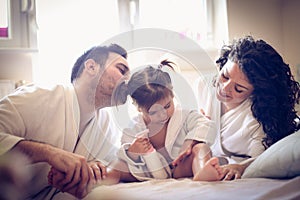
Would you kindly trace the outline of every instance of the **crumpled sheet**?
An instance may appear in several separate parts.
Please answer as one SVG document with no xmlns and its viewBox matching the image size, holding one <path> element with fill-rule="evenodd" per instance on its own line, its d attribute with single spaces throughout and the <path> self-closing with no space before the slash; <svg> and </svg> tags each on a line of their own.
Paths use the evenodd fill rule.
<svg viewBox="0 0 300 200">
<path fill-rule="evenodd" d="M 132 200 L 137 199 L 144 199 L 148 200 L 157 199 L 165 199 L 167 200 L 172 199 L 176 200 L 181 199 L 187 199 L 191 200 L 196 199 L 214 199 L 218 200 L 220 199 L 224 200 L 241 199 L 276 199 L 280 200 L 289 199 L 300 199 L 300 176 L 294 178 L 281 180 L 277 179 L 259 178 L 253 178 L 239 179 L 231 181 L 227 181 L 207 182 L 203 181 L 197 182 L 187 178 L 178 180 L 174 179 L 154 180 L 130 183 L 122 183 L 110 186 L 99 186 L 93 189 L 93 190 L 85 199 L 91 200 L 102 199 L 120 199 L 124 200 L 128 199 Z"/>
</svg>

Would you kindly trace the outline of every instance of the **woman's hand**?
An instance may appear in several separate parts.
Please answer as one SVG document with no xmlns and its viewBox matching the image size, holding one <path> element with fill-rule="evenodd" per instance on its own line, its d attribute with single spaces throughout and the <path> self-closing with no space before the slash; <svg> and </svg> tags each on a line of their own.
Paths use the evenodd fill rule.
<svg viewBox="0 0 300 200">
<path fill-rule="evenodd" d="M 245 169 L 245 166 L 241 164 L 226 164 L 228 165 L 224 165 L 220 167 L 222 168 L 224 173 L 224 177 L 223 180 L 229 180 L 240 179 Z"/>
<path fill-rule="evenodd" d="M 240 179 L 245 170 L 256 158 L 250 158 L 246 160 L 245 160 L 238 164 L 231 164 L 220 166 L 222 167 L 225 174 L 223 180 L 229 180 Z"/>
</svg>

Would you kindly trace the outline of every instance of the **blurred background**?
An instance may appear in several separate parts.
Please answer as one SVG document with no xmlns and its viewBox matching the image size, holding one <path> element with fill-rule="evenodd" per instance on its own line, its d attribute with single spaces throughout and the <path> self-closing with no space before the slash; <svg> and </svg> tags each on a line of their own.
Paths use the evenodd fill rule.
<svg viewBox="0 0 300 200">
<path fill-rule="evenodd" d="M 69 83 L 71 69 L 76 59 L 86 50 L 95 45 L 101 44 L 127 32 L 147 28 L 165 29 L 176 32 L 179 39 L 185 37 L 197 44 L 204 51 L 200 52 L 198 48 L 184 49 L 186 57 L 197 57 L 204 52 L 213 63 L 218 55 L 218 51 L 222 45 L 235 38 L 250 34 L 256 38 L 263 39 L 272 45 L 284 58 L 290 65 L 297 80 L 299 80 L 300 56 L 300 21 L 300 1 L 296 0 L 170 0 L 38 0 L 0 0 L 0 97 L 11 91 L 17 86 L 30 82 L 47 85 L 55 83 Z M 178 71 L 192 84 L 200 74 L 195 70 L 195 66 L 201 70 L 203 74 L 215 71 L 213 64 L 195 63 L 191 64 L 186 60 L 182 61 L 177 55 L 165 49 L 140 49 L 129 51 L 129 61 L 132 68 L 139 66 L 141 63 L 156 62 L 165 57 L 172 57 L 179 65 Z M 152 35 L 147 35 L 144 39 L 149 40 Z M 166 35 L 164 39 L 175 36 Z M 131 42 L 135 41 L 134 35 Z"/>
</svg>

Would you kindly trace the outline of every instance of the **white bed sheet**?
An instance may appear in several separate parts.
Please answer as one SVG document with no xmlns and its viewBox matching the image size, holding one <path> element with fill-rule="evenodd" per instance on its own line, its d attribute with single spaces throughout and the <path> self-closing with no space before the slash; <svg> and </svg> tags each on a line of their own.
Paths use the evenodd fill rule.
<svg viewBox="0 0 300 200">
<path fill-rule="evenodd" d="M 196 182 L 189 179 L 184 179 L 178 180 L 172 179 L 158 180 L 154 180 L 142 182 L 128 183 L 122 183 L 110 186 L 97 186 L 85 199 L 93 200 L 98 199 L 120 199 L 124 200 L 129 199 L 145 199 L 149 200 L 156 199 L 171 199 L 175 200 L 180 199 L 187 199 L 191 200 L 196 199 L 220 199 L 224 200 L 241 199 L 278 199 L 282 200 L 287 199 L 300 199 L 300 176 L 290 179 L 281 180 L 277 179 L 255 178 L 240 179 L 231 181 L 207 182 Z"/>
</svg>

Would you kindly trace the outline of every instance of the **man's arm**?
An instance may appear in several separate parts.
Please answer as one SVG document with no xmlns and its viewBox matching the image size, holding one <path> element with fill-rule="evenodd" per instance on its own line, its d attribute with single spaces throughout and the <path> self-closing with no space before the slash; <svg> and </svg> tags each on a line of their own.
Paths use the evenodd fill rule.
<svg viewBox="0 0 300 200">
<path fill-rule="evenodd" d="M 60 181 L 61 188 L 58 188 L 62 191 L 67 191 L 75 186 L 78 187 L 76 197 L 82 197 L 82 195 L 86 193 L 88 183 L 91 177 L 93 177 L 92 171 L 90 169 L 86 160 L 83 156 L 66 151 L 55 147 L 48 144 L 34 141 L 26 140 L 22 140 L 13 147 L 12 151 L 16 151 L 21 152 L 27 156 L 32 163 L 42 162 L 46 162 L 50 165 L 65 175 Z"/>
</svg>

